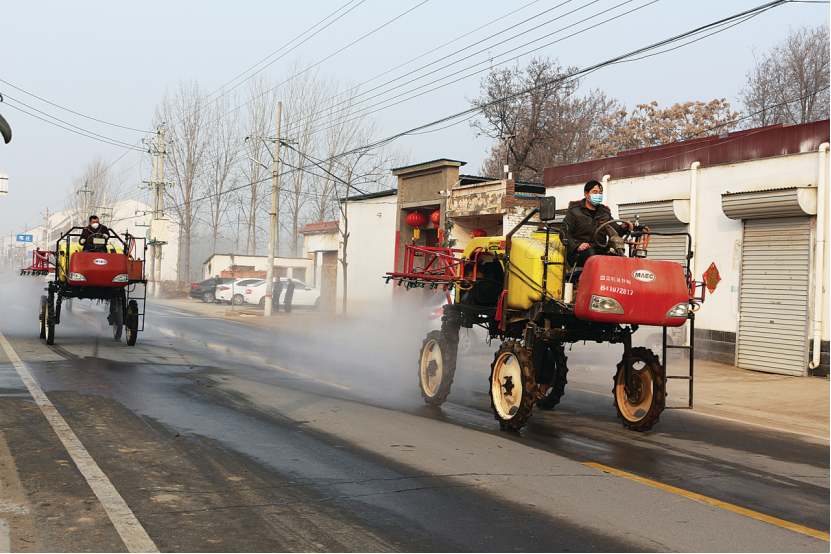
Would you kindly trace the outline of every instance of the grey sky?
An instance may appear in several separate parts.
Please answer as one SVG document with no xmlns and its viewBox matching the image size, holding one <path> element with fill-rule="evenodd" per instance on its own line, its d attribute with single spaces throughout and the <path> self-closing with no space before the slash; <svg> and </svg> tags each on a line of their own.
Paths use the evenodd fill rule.
<svg viewBox="0 0 831 554">
<path fill-rule="evenodd" d="M 166 89 L 181 80 L 197 79 L 207 90 L 214 91 L 345 4 L 348 0 L 306 2 L 39 2 L 5 1 L 0 8 L 3 41 L 0 69 L 1 80 L 60 106 L 103 121 L 137 129 L 149 129 L 155 107 Z M 481 49 L 486 51 L 409 86 L 405 90 L 444 75 L 460 77 L 521 53 L 520 64 L 534 54 L 558 57 L 563 65 L 584 67 L 759 5 L 763 0 L 629 0 L 540 0 L 506 17 L 531 0 L 495 1 L 352 0 L 353 10 L 264 71 L 266 75 L 284 75 L 286 63 L 297 57 L 315 63 L 413 7 L 411 12 L 319 65 L 321 73 L 345 80 L 366 82 L 380 74 L 494 20 L 499 21 L 366 86 L 370 87 L 481 40 L 482 44 L 437 65 L 444 65 Z M 14 99 L 94 133 L 135 145 L 146 134 L 94 122 L 54 107 L 0 82 L 0 93 L 12 99 L 0 105 L 0 111 L 11 124 L 15 136 L 9 145 L 0 145 L 0 172 L 10 175 L 10 194 L 0 198 L 1 234 L 16 233 L 43 222 L 43 212 L 63 209 L 74 176 L 99 152 L 110 162 L 125 154 L 113 169 L 129 169 L 128 182 L 136 185 L 147 177 L 147 155 L 79 136 L 13 109 Z M 738 109 L 736 96 L 753 61 L 751 47 L 761 54 L 786 35 L 790 27 L 828 22 L 829 4 L 795 3 L 774 9 L 713 36 L 665 54 L 601 69 L 588 77 L 580 91 L 598 88 L 629 106 L 656 100 L 663 106 L 690 100 L 705 101 L 725 97 Z M 468 108 L 484 73 L 480 73 L 376 113 L 383 138 Z M 464 173 L 477 173 L 489 145 L 487 141 L 475 138 L 467 122 L 441 130 L 400 139 L 395 146 L 410 150 L 413 162 L 445 157 L 467 161 Z M 507 51 L 618 5 L 608 13 L 501 57 Z M 543 45 L 637 7 L 634 12 L 549 46 Z M 578 8 L 574 13 L 530 31 L 533 27 Z M 564 5 L 519 26 L 524 21 L 560 4 Z M 138 199 L 147 196 L 136 189 Z"/>
</svg>

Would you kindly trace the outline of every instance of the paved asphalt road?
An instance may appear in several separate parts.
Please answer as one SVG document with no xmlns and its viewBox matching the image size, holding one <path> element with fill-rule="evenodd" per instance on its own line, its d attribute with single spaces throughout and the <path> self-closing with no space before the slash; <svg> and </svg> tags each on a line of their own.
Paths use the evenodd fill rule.
<svg viewBox="0 0 831 554">
<path fill-rule="evenodd" d="M 152 549 L 171 551 L 829 551 L 829 441 L 728 422 L 688 412 L 666 412 L 652 432 L 640 434 L 624 430 L 616 420 L 611 398 L 612 366 L 609 353 L 594 345 L 575 347 L 568 355 L 573 366 L 563 403 L 553 412 L 536 411 L 521 434 L 499 431 L 486 394 L 491 354 L 485 350 L 461 359 L 449 401 L 438 410 L 424 405 L 418 393 L 415 361 L 421 338 L 403 328 L 357 322 L 328 338 L 283 333 L 161 306 L 148 306 L 147 324 L 134 348 L 113 340 L 102 307 L 79 301 L 57 328 L 54 347 L 37 338 L 37 288 L 31 285 L 0 291 L 0 330 L 21 364 L 0 350 L 0 550 L 4 539 L 13 551 L 118 551 Z M 80 452 L 63 442 L 32 396 L 37 385 L 76 438 Z M 89 479 L 88 463 L 107 477 Z M 112 493 L 100 493 L 101 480 L 112 484 Z M 111 499 L 123 499 L 124 509 L 112 508 Z"/>
</svg>

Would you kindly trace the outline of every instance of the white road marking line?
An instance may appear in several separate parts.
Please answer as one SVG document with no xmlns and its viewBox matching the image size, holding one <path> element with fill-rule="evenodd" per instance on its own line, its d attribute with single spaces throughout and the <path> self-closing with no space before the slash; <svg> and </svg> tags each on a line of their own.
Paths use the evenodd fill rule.
<svg viewBox="0 0 831 554">
<path fill-rule="evenodd" d="M 10 528 L 8 522 L 4 519 L 0 519 L 0 553 L 11 553 L 10 538 Z"/>
<path fill-rule="evenodd" d="M 157 548 L 126 503 L 45 394 L 26 366 L 20 359 L 4 335 L 0 332 L 0 341 L 8 357 L 56 433 L 76 465 L 101 503 L 129 552 L 159 552 Z"/>
</svg>

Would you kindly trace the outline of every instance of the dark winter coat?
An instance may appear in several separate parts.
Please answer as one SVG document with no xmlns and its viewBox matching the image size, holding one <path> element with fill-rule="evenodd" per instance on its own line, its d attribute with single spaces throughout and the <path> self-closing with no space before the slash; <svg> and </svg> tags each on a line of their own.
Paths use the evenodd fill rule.
<svg viewBox="0 0 831 554">
<path fill-rule="evenodd" d="M 89 225 L 82 230 L 79 243 L 83 245 L 83 251 L 89 251 L 95 249 L 96 247 L 100 247 L 100 245 L 95 245 L 88 240 L 91 235 L 99 234 L 108 237 L 110 236 L 108 228 L 100 223 L 98 229 L 94 229 Z"/>
<path fill-rule="evenodd" d="M 584 242 L 595 248 L 601 247 L 595 242 L 594 237 L 596 231 L 603 223 L 613 220 L 610 209 L 602 204 L 598 205 L 594 211 L 585 207 L 586 199 L 570 202 L 568 211 L 564 220 L 563 226 L 567 239 L 567 253 L 575 253 L 580 245 Z M 623 236 L 623 230 L 617 223 L 611 225 L 619 235 Z M 601 237 L 606 235 L 605 231 Z"/>
<path fill-rule="evenodd" d="M 289 281 L 286 286 L 286 289 L 283 302 L 287 310 L 289 310 L 292 302 L 293 294 L 295 287 L 294 281 Z"/>
</svg>

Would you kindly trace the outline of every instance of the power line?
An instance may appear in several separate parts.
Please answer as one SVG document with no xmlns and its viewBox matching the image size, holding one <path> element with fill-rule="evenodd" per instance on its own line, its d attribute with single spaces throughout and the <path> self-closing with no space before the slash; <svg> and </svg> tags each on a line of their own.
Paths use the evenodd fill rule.
<svg viewBox="0 0 831 554">
<path fill-rule="evenodd" d="M 273 60 L 226 91 L 214 100 L 215 101 L 236 88 L 244 82 L 256 75 L 321 32 L 364 3 L 367 0 L 360 0 L 360 2 L 302 41 L 277 58 Z M 350 0 L 346 4 L 311 27 L 290 41 L 268 56 L 267 56 L 208 95 L 207 98 L 224 89 L 224 87 L 236 80 L 267 60 L 331 17 L 357 0 Z"/>
<path fill-rule="evenodd" d="M 83 114 L 69 109 L 49 101 L 12 84 L 0 78 L 0 82 L 1 82 L 11 87 L 37 99 L 60 109 L 87 119 L 122 129 L 140 132 L 145 132 L 142 130 L 129 127 L 112 123 L 89 116 Z M 43 112 L 36 110 L 45 115 L 49 116 Z M 20 104 L 25 105 L 21 101 Z"/>
<path fill-rule="evenodd" d="M 401 18 L 418 8 L 431 0 L 422 0 L 419 4 L 377 27 L 369 32 L 326 57 L 280 83 L 269 89 L 262 94 L 248 101 L 226 113 L 219 116 L 219 118 L 224 117 L 233 112 L 238 110 L 254 101 L 271 92 L 283 85 L 316 67 L 331 58 L 347 49 Z"/>
<path fill-rule="evenodd" d="M 447 79 L 454 79 L 441 85 L 371 111 L 366 111 L 354 116 L 343 116 L 349 118 L 335 124 L 342 124 L 383 110 L 419 97 L 439 89 L 464 80 L 475 75 L 492 69 L 493 60 L 556 34 L 562 31 L 576 26 L 635 0 L 626 0 L 619 4 L 579 21 L 561 28 L 544 36 L 482 61 L 476 63 L 461 70 L 466 71 L 485 64 L 492 64 L 490 66 L 459 77 L 457 72 L 434 80 L 371 105 L 364 108 L 365 111 L 377 107 L 396 99 Z M 502 65 L 520 58 L 533 51 L 538 50 L 591 30 L 655 3 L 661 0 L 654 0 L 633 9 L 541 46 L 534 46 L 531 50 L 495 64 Z M 448 68 L 463 60 L 488 50 L 484 49 L 463 59 L 444 66 L 433 71 L 428 74 L 401 84 L 398 88 Z M 311 132 L 317 132 L 321 130 L 332 129 L 334 125 L 327 127 L 318 127 Z M 578 10 L 574 10 L 564 15 L 568 15 Z M 371 97 L 376 98 L 384 93 Z"/>
<path fill-rule="evenodd" d="M 355 97 L 362 96 L 442 61 L 494 38 L 506 32 L 515 31 L 520 26 L 558 8 L 573 0 L 567 0 L 559 4 L 487 37 L 465 47 L 455 51 L 440 58 L 375 87 L 362 92 Z M 499 22 L 539 0 L 534 1 L 495 19 L 488 23 L 470 31 L 446 43 L 397 66 L 370 79 L 363 84 L 371 82 L 432 53 L 467 36 L 475 33 L 495 23 Z M 323 101 L 325 102 L 335 99 L 359 88 L 360 84 Z M 555 18 L 522 33 L 526 33 L 548 24 L 559 18 Z M 507 39 L 490 47 L 497 46 L 521 36 L 517 34 Z M 600 0 L 595 0 L 585 6 L 594 3 Z M 332 106 L 337 107 L 344 102 Z M 459 59 L 456 63 L 463 61 Z M 301 118 L 301 122 L 306 118 Z M 375 98 L 377 95 L 370 98 Z"/>
<path fill-rule="evenodd" d="M 120 141 L 103 136 L 70 124 L 56 118 L 52 118 L 60 122 L 70 126 L 68 127 L 54 122 L 29 112 L 13 104 L 6 104 L 6 105 L 30 116 L 50 124 L 85 137 L 112 145 L 127 149 L 141 151 L 141 149 Z M 7 96 L 6 98 L 13 100 L 25 106 L 24 104 Z"/>
</svg>

